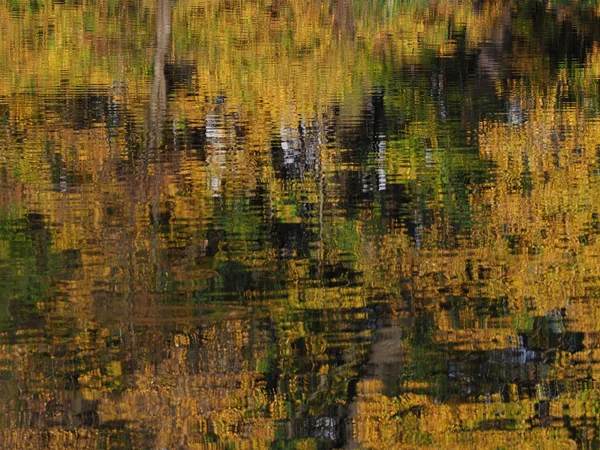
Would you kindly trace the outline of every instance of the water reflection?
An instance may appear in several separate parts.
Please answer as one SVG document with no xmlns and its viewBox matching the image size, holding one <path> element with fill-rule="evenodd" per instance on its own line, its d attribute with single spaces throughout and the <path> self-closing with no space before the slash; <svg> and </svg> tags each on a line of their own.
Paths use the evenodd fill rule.
<svg viewBox="0 0 600 450">
<path fill-rule="evenodd" d="M 150 97 L 148 128 L 148 150 L 155 150 L 159 144 L 162 134 L 167 111 L 167 92 L 165 68 L 165 63 L 167 59 L 171 38 L 172 7 L 171 0 L 159 0 L 156 7 L 156 41 L 153 62 L 153 79 Z"/>
<path fill-rule="evenodd" d="M 0 27 L 7 38 L 0 45 L 0 245 L 0 417 L 0 432 L 5 448 L 332 448 L 597 446 L 597 379 L 598 207 L 598 11 L 583 2 L 376 2 L 222 1 L 0 2 Z"/>
</svg>

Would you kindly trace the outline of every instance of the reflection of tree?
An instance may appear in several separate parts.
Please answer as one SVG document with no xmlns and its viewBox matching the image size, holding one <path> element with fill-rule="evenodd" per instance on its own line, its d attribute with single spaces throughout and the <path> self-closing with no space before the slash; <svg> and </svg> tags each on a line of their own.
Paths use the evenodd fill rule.
<svg viewBox="0 0 600 450">
<path fill-rule="evenodd" d="M 170 43 L 172 20 L 172 0 L 158 0 L 156 11 L 156 46 L 153 61 L 153 80 L 150 98 L 148 125 L 148 149 L 155 150 L 160 144 L 164 123 L 166 119 L 167 101 L 167 90 L 165 72 L 165 64 L 169 49 Z"/>
<path fill-rule="evenodd" d="M 136 61 L 139 72 L 129 75 L 132 88 L 143 85 L 150 97 L 146 120 L 149 154 L 160 148 L 167 114 L 167 59 L 173 31 L 175 48 L 197 67 L 198 79 L 176 85 L 168 104 L 190 140 L 152 160 L 143 177 L 105 143 L 101 127 L 108 102 L 127 119 L 113 122 L 115 146 L 133 153 L 143 115 L 133 101 L 117 104 L 113 95 L 69 97 L 69 121 L 62 116 L 63 107 L 29 111 L 18 96 L 9 96 L 6 117 L 17 123 L 37 123 L 21 130 L 6 118 L 4 182 L 10 188 L 16 179 L 35 185 L 35 195 L 23 188 L 19 199 L 3 190 L 7 205 L 33 197 L 40 216 L 28 215 L 28 225 L 0 229 L 0 241 L 17 243 L 21 255 L 6 252 L 1 285 L 11 297 L 10 318 L 23 332 L 38 320 L 38 297 L 48 297 L 50 278 L 62 298 L 49 304 L 47 338 L 13 333 L 21 347 L 1 349 L 15 361 L 8 371 L 22 377 L 14 398 L 32 395 L 32 373 L 40 380 L 39 408 L 42 426 L 96 425 L 97 413 L 104 430 L 123 430 L 143 437 L 149 428 L 163 434 L 142 447 L 183 447 L 185 438 L 209 443 L 240 443 L 240 430 L 268 446 L 284 431 L 285 440 L 311 438 L 333 442 L 344 402 L 350 401 L 358 442 L 366 445 L 369 433 L 406 425 L 406 443 L 425 443 L 455 426 L 485 434 L 517 426 L 521 419 L 547 421 L 547 403 L 517 396 L 538 387 L 554 410 L 563 406 L 533 369 L 571 371 L 570 378 L 583 383 L 584 365 L 566 365 L 567 358 L 581 358 L 580 339 L 590 348 L 598 321 L 586 322 L 589 293 L 580 291 L 565 308 L 568 284 L 597 290 L 597 194 L 583 183 L 596 171 L 597 126 L 580 110 L 533 110 L 525 99 L 532 97 L 546 106 L 565 95 L 537 88 L 551 78 L 545 64 L 534 70 L 531 62 L 546 61 L 552 34 L 528 29 L 527 18 L 497 30 L 496 24 L 514 21 L 501 2 L 482 2 L 480 7 L 444 13 L 444 2 L 416 2 L 380 21 L 374 9 L 360 15 L 360 2 L 338 0 L 329 8 L 313 8 L 313 2 L 284 1 L 265 15 L 260 2 L 206 2 L 192 13 L 169 0 L 158 1 L 157 11 L 153 79 L 145 79 L 145 58 Z M 479 119 L 476 107 L 477 70 L 501 78 L 495 69 L 509 63 L 530 76 L 531 89 L 524 93 L 508 82 L 500 95 L 487 88 L 488 101 L 504 108 L 501 95 L 514 99 L 509 112 L 520 120 L 481 122 L 476 144 L 471 136 Z M 233 299 L 265 309 L 267 297 L 269 314 L 263 321 L 255 311 L 235 320 L 217 320 L 214 326 L 198 327 L 198 303 Z M 462 397 L 460 421 L 430 419 L 451 413 L 446 398 L 469 390 L 479 403 Z M 370 322 L 384 315 L 382 305 L 413 316 L 403 328 Z M 14 148 L 34 148 L 44 136 L 52 167 L 39 165 L 36 152 L 15 153 Z M 451 47 L 450 21 L 465 25 L 468 44 Z M 487 394 L 528 411 L 510 417 L 500 402 L 486 403 Z M 560 85 L 573 90 L 572 72 L 561 71 Z M 528 49 L 525 58 L 505 47 L 516 41 Z M 485 382 L 478 369 L 504 369 Z M 560 311 L 565 311 L 542 323 L 539 310 Z M 436 51 L 402 53 L 411 44 Z M 531 325 L 509 322 L 530 320 L 517 314 L 532 309 Z M 41 184 L 70 189 L 37 193 Z M 592 63 L 576 76 L 592 80 Z M 223 301 L 214 314 L 227 314 L 232 306 Z M 52 82 L 34 88 L 50 97 Z M 360 377 L 359 396 L 352 402 L 353 383 Z M 64 255 L 65 270 L 55 268 L 57 255 Z M 74 394 L 52 399 L 51 389 Z M 140 426 L 150 407 L 156 416 Z M 501 168 L 490 190 L 490 172 Z M 149 47 L 148 36 L 141 34 L 142 48 Z M 54 123 L 61 132 L 53 134 L 46 124 Z M 159 442 L 171 435 L 182 442 Z M 43 377 L 55 373 L 52 387 Z M 42 45 L 40 53 L 57 56 Z M 423 331 L 409 332 L 413 322 Z M 16 405 L 5 416 L 15 417 Z"/>
<path fill-rule="evenodd" d="M 488 42 L 484 43 L 481 47 L 478 56 L 478 67 L 480 74 L 489 77 L 492 83 L 502 80 L 502 72 L 505 66 L 503 59 L 505 55 L 507 42 L 511 37 L 510 31 L 511 21 L 511 4 L 507 3 L 504 7 L 504 11 L 497 17 L 491 28 L 491 36 Z"/>
</svg>

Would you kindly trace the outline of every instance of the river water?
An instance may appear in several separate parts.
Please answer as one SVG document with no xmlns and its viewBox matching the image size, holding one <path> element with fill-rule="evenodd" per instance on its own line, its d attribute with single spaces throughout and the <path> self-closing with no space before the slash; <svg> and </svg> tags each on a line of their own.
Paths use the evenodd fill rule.
<svg viewBox="0 0 600 450">
<path fill-rule="evenodd" d="M 181 449 L 598 448 L 600 443 L 600 253 L 600 8 L 595 1 L 307 0 L 0 0 L 0 448 Z"/>
</svg>

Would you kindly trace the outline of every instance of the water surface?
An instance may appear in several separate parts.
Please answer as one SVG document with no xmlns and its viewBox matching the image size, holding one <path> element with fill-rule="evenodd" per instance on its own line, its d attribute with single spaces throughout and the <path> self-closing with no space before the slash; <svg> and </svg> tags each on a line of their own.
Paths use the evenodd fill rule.
<svg viewBox="0 0 600 450">
<path fill-rule="evenodd" d="M 275 449 L 390 448 L 597 448 L 600 444 L 600 364 L 600 161 L 600 11 L 595 2 L 335 0 L 63 0 L 0 1 L 0 295 L 0 447 L 5 448 Z"/>
</svg>

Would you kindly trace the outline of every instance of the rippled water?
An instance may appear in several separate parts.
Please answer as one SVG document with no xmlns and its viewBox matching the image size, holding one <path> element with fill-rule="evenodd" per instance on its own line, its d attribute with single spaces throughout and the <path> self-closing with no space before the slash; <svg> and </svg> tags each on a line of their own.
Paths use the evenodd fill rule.
<svg viewBox="0 0 600 450">
<path fill-rule="evenodd" d="M 0 448 L 248 449 L 413 448 L 598 448 L 600 437 L 600 221 L 600 8 L 595 1 L 223 0 L 0 0 Z"/>
</svg>

